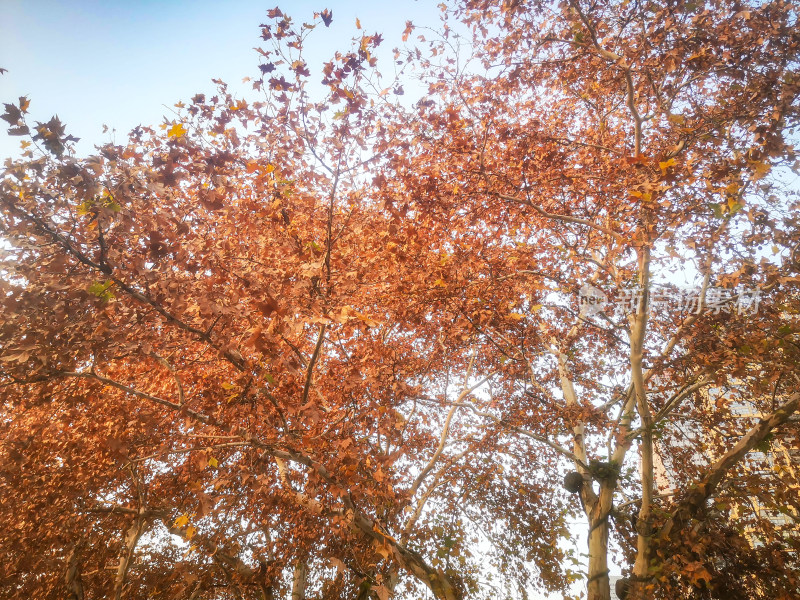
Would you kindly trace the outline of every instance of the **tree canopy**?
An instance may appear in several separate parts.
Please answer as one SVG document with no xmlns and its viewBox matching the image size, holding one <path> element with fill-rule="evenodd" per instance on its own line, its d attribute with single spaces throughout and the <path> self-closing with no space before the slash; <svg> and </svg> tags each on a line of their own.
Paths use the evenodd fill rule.
<svg viewBox="0 0 800 600">
<path fill-rule="evenodd" d="M 297 22 L 277 8 L 268 12 L 250 97 L 238 97 L 221 81 L 217 93 L 181 102 L 161 127 L 139 127 L 121 144 L 108 143 L 79 158 L 59 118 L 33 123 L 29 98 L 4 105 L 9 134 L 23 136 L 24 156 L 6 161 L 0 180 L 0 474 L 0 589 L 6 598 L 132 599 L 415 598 L 426 592 L 439 599 L 526 597 L 539 590 L 573 598 L 576 581 L 591 600 L 609 599 L 609 553 L 615 553 L 627 576 L 618 592 L 632 598 L 795 598 L 799 589 L 798 462 L 800 232 L 796 149 L 800 91 L 798 6 L 795 2 L 462 1 L 443 7 L 443 25 L 434 31 L 405 25 L 404 43 L 385 64 L 377 59 L 382 36 L 362 31 L 321 66 L 305 61 L 306 40 L 335 17 L 329 9 Z M 572 550 L 575 518 L 585 525 Z"/>
</svg>

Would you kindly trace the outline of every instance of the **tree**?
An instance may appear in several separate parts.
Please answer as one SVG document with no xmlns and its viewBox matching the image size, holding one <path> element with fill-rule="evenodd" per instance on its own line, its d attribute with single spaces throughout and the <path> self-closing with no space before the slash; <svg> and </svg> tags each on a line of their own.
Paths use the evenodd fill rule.
<svg viewBox="0 0 800 600">
<path fill-rule="evenodd" d="M 304 37 L 331 14 L 298 28 L 276 8 L 261 35 L 275 46 L 262 50 L 261 78 L 253 86 L 265 99 L 250 103 L 231 95 L 223 83 L 215 97 L 198 96 L 161 130 L 138 128 L 125 146 L 106 145 L 86 160 L 72 157 L 64 125 L 57 119 L 29 126 L 27 98 L 6 106 L 5 118 L 15 136 L 33 133 L 22 161 L 8 161 L 2 182 L 3 234 L 8 250 L 3 262 L 3 367 L 4 405 L 3 550 L 8 559 L 4 592 L 8 596 L 139 597 L 272 597 L 290 589 L 293 597 L 387 596 L 396 585 L 398 566 L 442 598 L 459 598 L 470 585 L 479 558 L 470 556 L 457 514 L 438 519 L 422 513 L 438 487 L 450 486 L 444 500 L 457 501 L 452 479 L 491 481 L 499 472 L 491 440 L 470 439 L 462 454 L 473 462 L 449 472 L 456 459 L 443 453 L 446 436 L 437 429 L 441 411 L 412 407 L 418 395 L 434 394 L 455 367 L 463 368 L 468 340 L 442 346 L 440 323 L 424 319 L 426 307 L 395 291 L 396 282 L 421 276 L 415 262 L 398 257 L 400 220 L 375 206 L 367 173 L 381 156 L 369 150 L 389 140 L 381 120 L 397 111 L 390 103 L 372 104 L 367 92 L 380 36 L 361 36 L 353 50 L 337 54 L 323 69 L 326 98 L 313 103 L 305 91 L 310 75 L 301 55 Z M 541 516 L 532 502 L 514 521 L 554 546 L 563 529 L 563 510 Z M 424 231 L 404 228 L 408 255 L 426 256 Z M 542 567 L 558 578 L 558 551 L 549 551 Z M 475 385 L 467 375 L 461 384 L 464 399 Z"/>
<path fill-rule="evenodd" d="M 680 539 L 712 498 L 751 495 L 764 480 L 724 494 L 718 487 L 745 454 L 791 417 L 800 398 L 796 392 L 797 206 L 795 192 L 780 187 L 779 167 L 797 165 L 791 136 L 796 134 L 798 102 L 796 8 L 789 3 L 624 3 L 464 2 L 455 12 L 478 38 L 471 55 L 448 35 L 432 44 L 432 54 L 446 59 L 423 64 L 431 70 L 430 89 L 436 100 L 413 139 L 421 150 L 397 156 L 398 170 L 390 189 L 395 196 L 419 199 L 411 210 L 431 210 L 455 232 L 446 245 L 479 233 L 482 247 L 471 273 L 445 277 L 447 295 L 464 318 L 495 346 L 494 355 L 517 363 L 520 403 L 492 401 L 489 418 L 533 431 L 573 461 L 583 483 L 576 482 L 589 523 L 589 598 L 608 598 L 607 559 L 609 517 L 615 517 L 616 493 L 627 493 L 626 460 L 633 445 L 639 445 L 640 477 L 629 507 L 635 507 L 635 547 L 625 552 L 633 563 L 629 597 L 649 597 L 655 580 Z M 739 442 L 716 451 L 717 462 L 695 461 L 716 431 L 732 432 L 743 426 L 730 412 L 739 396 L 756 403 L 763 417 Z M 655 484 L 656 452 L 682 456 L 678 496 L 661 499 Z M 564 292 L 589 289 L 625 300 L 615 317 L 587 303 L 580 312 L 564 302 Z M 680 263 L 692 262 L 700 281 L 691 306 L 682 305 L 666 274 Z M 700 423 L 704 434 L 688 452 L 663 425 L 675 414 Z M 714 566 L 699 551 L 701 561 L 671 575 L 712 590 Z M 797 580 L 789 574 L 772 588 L 759 579 L 745 594 L 789 597 L 796 594 Z M 762 296 L 757 314 L 744 319 L 733 304 L 736 289 L 747 288 Z M 701 390 L 727 388 L 710 407 Z M 769 564 L 791 562 L 784 544 Z M 554 419 L 573 439 L 549 435 Z"/>
<path fill-rule="evenodd" d="M 399 79 L 382 79 L 374 53 L 382 37 L 364 34 L 324 66 L 320 100 L 303 53 L 306 37 L 333 18 L 329 10 L 298 26 L 278 9 L 270 10 L 255 101 L 235 98 L 221 82 L 215 97 L 194 96 L 162 130 L 136 129 L 125 146 L 106 145 L 86 159 L 75 158 L 59 120 L 27 125 L 28 99 L 5 105 L 10 131 L 35 143 L 20 161 L 7 161 L 0 188 L 3 239 L 0 377 L 4 386 L 0 541 L 7 568 L 1 587 L 7 597 L 228 598 L 378 597 L 413 595 L 424 584 L 437 598 L 496 597 L 535 585 L 568 594 L 567 521 L 579 510 L 588 518 L 588 598 L 609 598 L 608 555 L 612 530 L 630 570 L 628 598 L 730 595 L 730 564 L 756 575 L 738 586 L 751 597 L 791 597 L 796 591 L 797 528 L 779 533 L 766 518 L 732 513 L 767 484 L 799 485 L 792 473 L 744 469 L 743 457 L 786 428 L 798 405 L 798 205 L 786 184 L 798 114 L 796 6 L 789 3 L 459 3 L 440 32 L 396 53 Z M 694 264 L 699 286 L 688 302 L 666 275 L 684 262 Z M 415 103 L 400 102 L 406 72 L 419 74 L 425 89 Z M 751 424 L 731 413 L 741 398 L 753 403 L 764 417 Z M 615 313 L 578 296 L 615 296 L 628 299 Z M 657 464 L 670 464 L 677 492 L 664 497 Z M 746 520 L 763 545 L 753 551 L 739 528 Z M 798 508 L 788 493 L 771 502 L 788 513 Z M 690 444 L 670 422 L 691 422 Z M 560 487 L 566 470 L 568 478 L 574 497 Z"/>
</svg>

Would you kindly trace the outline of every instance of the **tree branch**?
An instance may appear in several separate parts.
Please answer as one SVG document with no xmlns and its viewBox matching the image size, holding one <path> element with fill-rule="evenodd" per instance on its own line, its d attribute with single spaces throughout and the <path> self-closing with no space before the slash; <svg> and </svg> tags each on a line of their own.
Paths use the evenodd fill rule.
<svg viewBox="0 0 800 600">
<path fill-rule="evenodd" d="M 307 403 L 309 393 L 313 375 L 313 369 L 318 358 L 323 343 L 327 325 L 322 323 L 314 351 L 308 363 L 305 382 L 303 391 L 301 407 Z"/>
<path fill-rule="evenodd" d="M 712 497 L 720 483 L 728 472 L 743 459 L 745 455 L 767 438 L 773 430 L 788 421 L 800 406 L 800 392 L 795 392 L 780 406 L 766 417 L 759 420 L 737 444 L 710 466 L 706 474 L 693 486 L 684 500 L 680 502 L 670 517 L 659 530 L 659 537 L 663 539 L 669 537 L 673 531 L 679 533 L 683 526 L 691 519 L 697 516 L 704 507 L 707 500 Z"/>
</svg>

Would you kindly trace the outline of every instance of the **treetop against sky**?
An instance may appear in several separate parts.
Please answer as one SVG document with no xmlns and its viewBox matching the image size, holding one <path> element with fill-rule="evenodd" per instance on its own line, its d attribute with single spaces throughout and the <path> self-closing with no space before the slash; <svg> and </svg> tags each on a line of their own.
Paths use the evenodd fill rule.
<svg viewBox="0 0 800 600">
<path fill-rule="evenodd" d="M 255 47 L 268 5 L 252 0 L 233 0 L 223 3 L 211 0 L 156 2 L 107 2 L 100 0 L 77 0 L 69 3 L 56 0 L 10 0 L 3 2 L 0 26 L 0 67 L 9 70 L 0 80 L 0 96 L 5 100 L 25 95 L 32 99 L 34 115 L 58 115 L 80 141 L 76 147 L 80 152 L 91 153 L 93 145 L 116 139 L 119 143 L 136 125 L 158 125 L 165 115 L 172 117 L 173 104 L 201 92 L 214 91 L 213 79 L 223 80 L 241 93 L 250 87 L 241 79 L 258 76 Z M 440 11 L 435 3 L 411 0 L 371 3 L 340 1 L 324 5 L 308 0 L 299 0 L 285 7 L 296 19 L 310 19 L 314 12 L 328 7 L 335 16 L 329 29 L 312 37 L 306 50 L 308 62 L 317 67 L 354 34 L 356 17 L 369 32 L 381 31 L 388 49 L 398 44 L 407 19 L 422 24 L 437 25 Z M 0 158 L 19 155 L 19 139 L 0 137 Z"/>
</svg>

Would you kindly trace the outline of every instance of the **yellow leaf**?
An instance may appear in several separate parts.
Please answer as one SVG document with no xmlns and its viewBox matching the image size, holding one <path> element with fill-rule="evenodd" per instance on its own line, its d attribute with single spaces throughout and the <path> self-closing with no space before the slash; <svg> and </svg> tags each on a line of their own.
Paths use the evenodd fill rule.
<svg viewBox="0 0 800 600">
<path fill-rule="evenodd" d="M 361 24 L 359 19 L 357 17 L 356 20 L 356 25 L 357 29 L 361 29 Z"/>
<path fill-rule="evenodd" d="M 728 198 L 727 204 L 730 214 L 734 214 L 740 210 L 744 205 L 733 198 Z"/>
<path fill-rule="evenodd" d="M 766 176 L 771 170 L 771 165 L 767 163 L 763 162 L 757 162 L 752 165 L 754 171 L 752 176 L 752 180 L 756 181 Z"/>
<path fill-rule="evenodd" d="M 531 312 L 535 312 L 539 311 L 542 307 L 542 305 L 540 304 L 535 304 L 530 307 Z"/>
<path fill-rule="evenodd" d="M 361 321 L 369 327 L 376 327 L 381 323 L 355 310 L 352 310 L 352 314 Z"/>
<path fill-rule="evenodd" d="M 669 122 L 675 124 L 680 125 L 684 125 L 686 120 L 684 116 L 680 114 L 669 114 L 667 118 Z"/>
<path fill-rule="evenodd" d="M 274 165 L 270 164 L 268 164 L 265 168 L 264 170 L 268 173 L 270 173 L 274 171 L 276 167 Z"/>
<path fill-rule="evenodd" d="M 181 137 L 185 135 L 187 131 L 181 123 L 177 123 L 170 127 L 167 132 L 168 137 Z"/>
<path fill-rule="evenodd" d="M 524 319 L 525 315 L 523 314 L 514 312 L 509 314 L 509 317 L 513 319 L 518 321 Z"/>
<path fill-rule="evenodd" d="M 662 171 L 662 174 L 666 175 L 668 168 L 675 165 L 676 163 L 675 159 L 671 157 L 668 161 L 659 162 L 659 166 Z"/>
<path fill-rule="evenodd" d="M 184 514 L 175 519 L 174 526 L 178 528 L 181 528 L 187 525 L 189 521 L 189 519 L 188 515 Z"/>
<path fill-rule="evenodd" d="M 92 208 L 93 204 L 91 200 L 87 200 L 78 205 L 77 212 L 78 216 L 84 216 L 89 214 Z"/>
<path fill-rule="evenodd" d="M 191 539 L 196 533 L 197 529 L 193 526 L 189 526 L 186 530 L 185 535 L 186 539 Z"/>
<path fill-rule="evenodd" d="M 218 467 L 218 460 L 214 457 L 213 456 L 208 459 L 208 464 L 213 467 L 216 468 Z"/>
<path fill-rule="evenodd" d="M 447 286 L 447 284 L 443 279 L 439 278 L 434 282 L 434 286 L 439 287 L 446 288 Z"/>
</svg>

